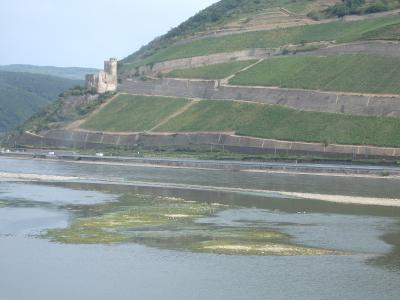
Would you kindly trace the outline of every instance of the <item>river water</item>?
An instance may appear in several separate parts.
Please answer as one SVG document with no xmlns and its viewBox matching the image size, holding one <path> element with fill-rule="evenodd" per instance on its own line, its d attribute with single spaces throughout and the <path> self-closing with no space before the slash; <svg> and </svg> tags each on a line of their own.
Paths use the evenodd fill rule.
<svg viewBox="0 0 400 300">
<path fill-rule="evenodd" d="M 101 165 L 54 161 L 22 160 L 0 158 L 0 173 L 14 173 L 74 177 L 77 179 L 35 182 L 19 181 L 10 178 L 0 181 L 0 300 L 49 299 L 378 299 L 400 299 L 400 208 L 335 203 L 280 197 L 270 194 L 251 193 L 252 190 L 280 191 L 366 197 L 400 198 L 400 180 L 387 178 L 357 178 L 334 176 L 297 175 L 130 166 Z M 44 231 L 54 228 L 66 228 L 77 212 L 67 208 L 76 207 L 93 207 L 97 205 L 118 203 L 120 196 L 132 192 L 152 197 L 172 197 L 184 199 L 189 202 L 225 204 L 228 208 L 195 220 L 200 225 L 243 227 L 263 226 L 290 236 L 291 242 L 300 245 L 338 251 L 339 255 L 305 255 L 283 256 L 203 253 L 139 243 L 94 244 L 86 245 L 57 243 L 39 236 Z M 224 188 L 240 188 L 244 191 L 229 191 Z M 202 190 L 201 186 L 216 188 Z"/>
</svg>

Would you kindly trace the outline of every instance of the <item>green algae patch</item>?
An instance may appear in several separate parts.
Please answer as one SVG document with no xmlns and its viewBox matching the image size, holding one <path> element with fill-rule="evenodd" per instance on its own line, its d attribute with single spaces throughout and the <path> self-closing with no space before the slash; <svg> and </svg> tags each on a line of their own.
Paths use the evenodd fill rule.
<svg viewBox="0 0 400 300">
<path fill-rule="evenodd" d="M 188 202 L 181 198 L 167 197 L 154 197 L 146 195 L 132 194 L 128 194 L 121 197 L 119 202 L 86 206 L 68 206 L 66 209 L 77 214 L 85 215 L 85 217 L 75 217 L 67 228 L 49 230 L 41 236 L 56 242 L 72 244 L 105 244 L 125 242 L 134 238 L 133 232 L 136 230 L 150 231 L 155 228 L 164 228 L 164 230 L 173 226 L 193 221 L 193 219 L 213 214 L 217 212 L 218 206 L 204 203 L 192 202 Z"/>
<path fill-rule="evenodd" d="M 290 237 L 291 236 L 265 228 L 223 228 L 212 232 L 207 240 L 193 244 L 191 249 L 196 252 L 200 252 L 220 254 L 231 255 L 249 255 L 282 256 L 296 256 L 301 255 L 306 256 L 331 255 L 338 254 L 334 251 L 329 250 L 293 245 L 289 243 Z"/>
<path fill-rule="evenodd" d="M 54 242 L 69 244 L 104 244 L 121 243 L 126 241 L 127 237 L 125 234 L 113 231 L 108 231 L 101 229 L 77 228 L 74 226 L 64 229 L 53 229 L 48 231 L 43 237 L 49 239 Z"/>
<path fill-rule="evenodd" d="M 186 200 L 182 198 L 136 194 L 124 194 L 115 202 L 81 206 L 69 206 L 64 208 L 74 215 L 68 227 L 60 229 L 51 229 L 44 233 L 42 237 L 58 243 L 75 244 L 100 244 L 133 243 L 140 244 L 161 249 L 233 255 L 325 255 L 335 254 L 333 251 L 299 246 L 290 244 L 290 236 L 264 226 L 222 226 L 214 223 L 206 222 L 205 217 L 216 218 L 218 213 L 234 207 L 211 202 L 207 203 Z"/>
<path fill-rule="evenodd" d="M 311 248 L 287 244 L 271 243 L 246 243 L 230 240 L 232 241 L 206 241 L 195 246 L 198 251 L 230 255 L 255 255 L 278 256 L 310 256 L 333 255 L 337 255 L 336 251 L 315 248 Z"/>
</svg>

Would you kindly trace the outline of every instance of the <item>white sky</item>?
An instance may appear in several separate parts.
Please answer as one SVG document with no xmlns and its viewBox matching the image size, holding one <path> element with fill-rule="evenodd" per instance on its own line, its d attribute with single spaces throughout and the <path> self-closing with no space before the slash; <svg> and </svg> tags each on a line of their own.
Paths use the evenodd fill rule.
<svg viewBox="0 0 400 300">
<path fill-rule="evenodd" d="M 115 0 L 111 1 L 103 0 L 0 0 L 0 65 L 11 64 L 23 64 L 90 67 L 96 67 L 101 68 L 104 60 L 110 57 L 116 57 L 121 59 L 134 52 L 157 36 L 164 34 L 171 28 L 176 26 L 200 10 L 218 1 L 214 0 Z"/>
</svg>

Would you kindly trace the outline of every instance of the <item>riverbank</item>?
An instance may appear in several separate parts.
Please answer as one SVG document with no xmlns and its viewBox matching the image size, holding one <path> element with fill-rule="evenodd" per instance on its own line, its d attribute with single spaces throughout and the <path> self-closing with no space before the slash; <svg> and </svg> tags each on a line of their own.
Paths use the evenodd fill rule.
<svg viewBox="0 0 400 300">
<path fill-rule="evenodd" d="M 386 177 L 391 178 L 400 178 L 400 167 L 393 163 L 389 164 L 379 164 L 355 163 L 344 161 L 313 162 L 285 161 L 259 161 L 253 160 L 248 161 L 228 159 L 224 160 L 202 159 L 179 157 L 167 157 L 124 156 L 104 155 L 103 153 L 91 154 L 80 154 L 72 151 L 42 150 L 25 150 L 23 151 L 11 151 L 0 153 L 0 157 L 6 158 L 66 161 L 70 162 L 90 164 L 119 165 L 130 165 L 147 167 L 170 168 L 183 168 L 209 170 L 226 170 L 250 172 L 272 172 L 285 173 L 297 175 L 309 174 L 323 176 L 373 177 L 378 178 Z"/>
<path fill-rule="evenodd" d="M 88 176 L 78 177 L 50 175 L 0 172 L 0 182 L 27 182 L 50 183 L 67 183 L 101 184 L 107 186 L 118 186 L 148 188 L 160 188 L 173 190 L 192 191 L 219 192 L 248 195 L 255 195 L 273 199 L 292 200 L 303 200 L 318 201 L 342 204 L 349 204 L 388 207 L 400 207 L 400 198 L 356 196 L 314 193 L 296 192 L 284 190 L 255 189 L 205 185 L 158 182 L 131 180 L 119 180 L 115 178 L 103 179 Z"/>
</svg>

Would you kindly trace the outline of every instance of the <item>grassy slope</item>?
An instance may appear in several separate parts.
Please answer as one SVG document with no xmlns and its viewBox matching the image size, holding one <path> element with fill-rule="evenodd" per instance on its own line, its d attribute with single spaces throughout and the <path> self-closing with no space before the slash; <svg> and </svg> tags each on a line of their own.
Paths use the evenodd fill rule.
<svg viewBox="0 0 400 300">
<path fill-rule="evenodd" d="M 367 39 L 371 39 L 390 40 L 400 40 L 400 26 L 397 24 L 391 24 L 368 32 L 364 34 L 364 38 Z"/>
<path fill-rule="evenodd" d="M 93 68 L 87 68 L 69 67 L 65 68 L 65 67 L 41 66 L 25 65 L 21 65 L 15 64 L 17 65 L 10 65 L 0 66 L 0 71 L 19 72 L 26 73 L 47 75 L 65 78 L 73 80 L 84 80 L 86 74 L 99 72 L 98 70 Z"/>
<path fill-rule="evenodd" d="M 324 0 L 312 0 L 314 1 L 305 0 L 222 0 L 204 9 L 175 28 L 171 29 L 167 34 L 157 38 L 142 48 L 125 59 L 125 61 L 134 61 L 142 59 L 157 52 L 157 51 L 170 45 L 176 41 L 181 39 L 186 36 L 190 35 L 213 28 L 220 28 L 227 23 L 250 18 L 254 18 L 258 13 L 267 11 L 281 7 L 288 9 L 295 12 L 307 12 L 317 7 L 324 7 L 328 2 L 332 3 L 332 1 Z"/>
<path fill-rule="evenodd" d="M 124 67 L 123 64 L 127 62 L 134 64 L 132 66 L 148 64 L 174 59 L 205 55 L 216 53 L 227 52 L 252 48 L 273 48 L 283 46 L 290 44 L 300 44 L 304 42 L 330 41 L 335 40 L 339 42 L 347 42 L 366 39 L 372 39 L 381 38 L 376 33 L 386 28 L 391 28 L 386 34 L 386 39 L 398 39 L 399 35 L 395 32 L 400 26 L 400 19 L 396 16 L 391 17 L 384 17 L 352 22 L 337 21 L 332 23 L 302 26 L 289 28 L 265 31 L 244 33 L 215 38 L 209 38 L 188 43 L 175 45 L 165 48 L 142 60 L 137 61 L 127 58 L 122 61 L 122 68 L 129 68 L 129 65 Z"/>
<path fill-rule="evenodd" d="M 227 101 L 203 100 L 193 105 L 186 111 L 172 119 L 160 127 L 156 131 L 175 132 L 222 131 L 234 131 L 241 135 L 295 141 L 386 146 L 400 146 L 400 120 L 395 118 L 384 118 L 353 116 L 338 114 L 297 111 L 286 107 Z M 82 128 L 101 131 L 128 132 L 145 131 L 151 128 L 186 104 L 188 100 L 182 99 L 158 97 L 121 95 L 85 123 Z"/>
<path fill-rule="evenodd" d="M 166 123 L 159 130 L 172 132 L 219 131 L 235 131 L 239 134 L 243 135 L 285 140 L 330 143 L 387 146 L 400 146 L 400 120 L 393 118 L 383 118 L 352 116 L 347 115 L 299 111 L 278 106 L 268 106 L 257 104 L 222 101 L 205 100 L 195 104 L 182 114 Z"/>
<path fill-rule="evenodd" d="M 56 99 L 59 94 L 68 89 L 83 82 L 50 76 L 24 73 L 4 72 L 0 72 L 0 132 L 12 129 L 26 120 L 33 114 L 52 101 Z"/>
<path fill-rule="evenodd" d="M 387 93 L 400 94 L 400 58 L 394 57 L 388 57 L 373 55 L 336 55 L 338 56 L 318 57 L 294 56 L 270 59 L 263 62 L 247 70 L 236 75 L 229 83 L 239 85 L 251 85 L 274 86 L 320 90 L 375 93 Z"/>
<path fill-rule="evenodd" d="M 119 132 L 123 131 L 130 132 L 143 131 L 151 129 L 167 117 L 185 105 L 188 101 L 184 99 L 174 98 L 168 98 L 145 96 L 120 95 L 105 107 L 101 111 L 90 118 L 81 126 L 81 128 L 99 131 L 110 131 Z"/>
<path fill-rule="evenodd" d="M 168 77 L 181 78 L 193 78 L 216 79 L 221 79 L 226 78 L 231 75 L 256 62 L 255 60 L 249 60 L 247 61 L 239 61 L 227 63 L 213 65 L 196 68 L 177 70 L 171 72 L 167 74 Z"/>
</svg>

